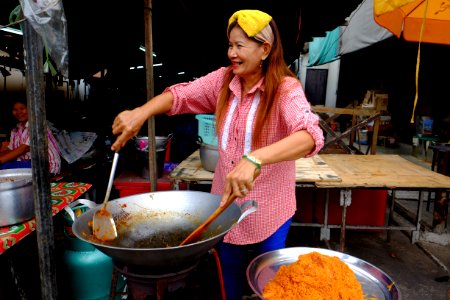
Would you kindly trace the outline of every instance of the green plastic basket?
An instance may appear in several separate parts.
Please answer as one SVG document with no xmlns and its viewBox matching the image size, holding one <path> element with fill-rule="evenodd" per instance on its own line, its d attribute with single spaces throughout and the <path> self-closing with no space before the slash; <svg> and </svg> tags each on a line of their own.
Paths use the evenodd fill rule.
<svg viewBox="0 0 450 300">
<path fill-rule="evenodd" d="M 201 138 L 203 143 L 216 146 L 218 145 L 218 141 L 216 133 L 215 123 L 215 115 L 209 114 L 199 114 L 195 116 L 198 121 L 198 134 Z"/>
</svg>

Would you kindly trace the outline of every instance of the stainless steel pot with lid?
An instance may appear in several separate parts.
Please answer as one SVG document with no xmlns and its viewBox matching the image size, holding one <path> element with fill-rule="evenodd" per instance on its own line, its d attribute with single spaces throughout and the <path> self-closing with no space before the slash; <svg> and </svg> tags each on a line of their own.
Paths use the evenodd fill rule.
<svg viewBox="0 0 450 300">
<path fill-rule="evenodd" d="M 0 227 L 9 226 L 14 224 L 21 223 L 34 217 L 35 215 L 32 185 L 32 174 L 30 168 L 21 168 L 17 169 L 10 169 L 0 170 Z"/>
</svg>

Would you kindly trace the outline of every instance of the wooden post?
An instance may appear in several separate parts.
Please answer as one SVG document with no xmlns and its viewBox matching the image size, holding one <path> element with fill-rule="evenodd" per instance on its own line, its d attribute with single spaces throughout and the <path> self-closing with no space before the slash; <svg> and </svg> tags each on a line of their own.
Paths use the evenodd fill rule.
<svg viewBox="0 0 450 300">
<path fill-rule="evenodd" d="M 380 117 L 379 117 L 374 120 L 374 121 L 372 137 L 371 143 L 370 150 L 370 154 L 374 155 L 376 154 L 377 146 L 378 134 L 380 121 Z M 375 106 L 375 110 L 377 114 L 381 114 L 381 101 L 376 101 Z"/>
<path fill-rule="evenodd" d="M 154 87 L 153 64 L 153 57 L 152 34 L 152 0 L 144 0 L 145 41 L 145 46 L 146 50 L 145 55 L 146 75 L 147 97 L 147 101 L 151 101 L 154 95 Z M 148 118 L 148 127 L 149 171 L 150 187 L 150 191 L 156 191 L 157 187 L 157 172 L 156 153 L 155 130 L 155 124 L 154 117 Z"/>
<path fill-rule="evenodd" d="M 354 146 L 353 145 L 355 141 L 355 135 L 359 133 L 355 131 L 352 131 L 351 135 L 350 133 L 349 144 L 350 146 Z M 352 125 L 351 123 L 352 129 L 358 122 L 358 116 L 354 114 L 352 116 Z M 355 110 L 358 106 L 358 102 L 359 101 L 355 100 L 353 102 L 353 107 Z M 359 139 L 358 137 L 358 141 L 359 143 Z"/>
<path fill-rule="evenodd" d="M 36 228 L 40 270 L 41 288 L 41 298 L 50 300 L 54 299 L 58 299 L 57 294 L 56 267 L 54 261 L 54 252 L 55 248 L 53 223 L 52 216 L 52 205 L 50 189 L 47 128 L 45 104 L 45 91 L 43 65 L 43 44 L 41 39 L 29 23 L 25 21 L 23 26 L 24 30 L 23 34 L 25 55 L 26 59 L 26 90 L 28 102 L 29 129 L 30 131 L 30 146 L 32 166 L 33 191 L 36 219 Z"/>
</svg>

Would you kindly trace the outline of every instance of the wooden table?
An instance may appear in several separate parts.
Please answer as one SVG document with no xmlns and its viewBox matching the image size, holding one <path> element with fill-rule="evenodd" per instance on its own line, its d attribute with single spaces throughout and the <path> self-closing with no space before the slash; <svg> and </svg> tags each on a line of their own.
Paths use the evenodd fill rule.
<svg viewBox="0 0 450 300">
<path fill-rule="evenodd" d="M 70 203 L 78 198 L 86 192 L 92 185 L 87 183 L 73 182 L 60 182 L 58 183 L 51 183 L 52 211 L 52 215 L 54 216 Z M 36 229 L 36 223 L 34 218 L 23 223 L 2 227 L 0 227 L 0 255 L 18 243 Z"/>
<path fill-rule="evenodd" d="M 340 225 L 331 225 L 327 224 L 328 213 L 328 196 L 325 205 L 325 216 L 323 224 L 292 224 L 296 226 L 311 226 L 320 227 L 320 236 L 322 240 L 330 240 L 330 228 L 340 228 L 340 249 L 344 252 L 345 242 L 345 229 L 376 229 L 393 230 L 404 230 L 412 232 L 411 242 L 415 243 L 419 238 L 423 201 L 421 192 L 418 201 L 416 221 L 410 226 L 392 226 L 392 214 L 395 202 L 395 191 L 400 190 L 425 191 L 435 191 L 450 190 L 450 178 L 419 166 L 397 155 L 359 155 L 337 154 L 322 154 L 309 158 L 303 158 L 296 161 L 297 174 L 296 178 L 297 186 L 301 188 L 305 184 L 318 189 L 326 189 L 327 195 L 331 189 L 340 189 L 340 205 L 342 209 L 342 220 Z M 391 190 L 393 199 L 389 211 L 389 221 L 383 226 L 370 226 L 346 225 L 346 211 L 352 200 L 352 189 L 376 189 Z M 190 183 L 211 183 L 214 173 L 206 171 L 202 168 L 198 152 L 197 150 L 171 172 L 168 177 L 173 183 L 173 188 L 177 189 L 180 182 Z"/>
<path fill-rule="evenodd" d="M 173 188 L 178 189 L 181 182 L 187 183 L 189 189 L 189 184 L 196 183 L 211 183 L 213 179 L 214 173 L 203 169 L 200 161 L 199 151 L 198 149 L 178 165 L 167 177 L 173 182 Z M 321 156 L 316 155 L 316 156 L 308 158 L 301 158 L 296 161 L 296 183 L 311 183 L 313 184 L 317 182 L 337 182 L 341 181 L 340 177 L 322 160 Z"/>
<path fill-rule="evenodd" d="M 412 232 L 412 243 L 418 241 L 420 231 L 423 199 L 422 198 L 422 193 L 419 193 L 416 221 L 413 226 L 391 226 L 392 214 L 393 208 L 395 204 L 395 191 L 400 190 L 425 191 L 435 191 L 450 190 L 450 177 L 437 173 L 417 165 L 405 159 L 398 155 L 349 155 L 329 154 L 320 156 L 328 166 L 336 172 L 342 180 L 337 182 L 324 182 L 319 181 L 315 183 L 316 187 L 320 189 L 341 189 L 341 194 L 342 218 L 340 244 L 342 252 L 345 244 L 345 230 L 352 227 L 345 224 L 346 208 L 351 205 L 351 190 L 356 188 L 369 189 L 384 189 L 393 191 L 391 207 L 387 226 L 377 227 L 370 228 L 381 228 L 387 230 L 407 230 Z M 362 228 L 357 226 L 352 226 L 358 228 Z"/>
</svg>

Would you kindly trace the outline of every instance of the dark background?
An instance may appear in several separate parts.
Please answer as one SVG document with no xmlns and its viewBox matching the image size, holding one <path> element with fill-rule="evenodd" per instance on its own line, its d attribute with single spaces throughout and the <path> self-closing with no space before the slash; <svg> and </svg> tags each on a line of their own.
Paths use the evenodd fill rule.
<svg viewBox="0 0 450 300">
<path fill-rule="evenodd" d="M 145 44 L 144 35 L 144 1 L 128 1 L 124 2 L 79 0 L 63 2 L 67 23 L 69 54 L 69 80 L 79 82 L 83 80 L 90 84 L 90 94 L 88 99 L 76 99 L 69 101 L 58 91 L 48 88 L 46 97 L 47 110 L 47 118 L 60 129 L 88 131 L 95 131 L 106 140 L 111 138 L 111 124 L 114 117 L 122 110 L 133 108 L 147 101 L 146 90 L 145 69 L 130 70 L 131 67 L 145 64 L 145 55 L 138 47 Z M 154 94 L 159 93 L 168 85 L 193 79 L 228 64 L 226 28 L 228 19 L 235 10 L 242 9 L 260 9 L 272 15 L 276 21 L 281 33 L 287 64 L 291 63 L 298 58 L 306 42 L 317 36 L 324 36 L 327 30 L 331 30 L 345 22 L 345 18 L 354 10 L 361 1 L 357 0 L 320 2 L 316 1 L 228 0 L 208 1 L 204 0 L 153 0 L 152 5 L 152 23 L 154 63 L 162 63 L 163 67 L 154 67 Z M 174 142 L 182 143 L 173 148 L 173 161 L 183 160 L 196 145 L 197 125 L 193 116 L 172 116 L 169 123 L 166 116 L 157 116 L 156 121 L 156 135 L 165 135 L 174 132 Z M 11 54 L 11 58 L 0 58 L 0 64 L 24 70 L 22 37 L 0 31 L 0 49 Z M 8 24 L 9 13 L 20 3 L 14 0 L 4 0 L 0 13 L 0 24 Z M 102 78 L 95 78 L 91 76 L 102 70 L 108 70 Z M 3 120 L 11 120 L 9 110 L 3 110 Z M 17 95 L 6 95 L 6 101 L 0 101 L 1 105 Z"/>
<path fill-rule="evenodd" d="M 72 81 L 86 80 L 91 86 L 90 99 L 78 99 L 68 102 L 59 94 L 49 90 L 47 97 L 48 117 L 61 128 L 84 130 L 94 130 L 105 136 L 110 135 L 110 125 L 115 115 L 122 110 L 135 107 L 147 101 L 146 91 L 145 70 L 130 70 L 130 66 L 145 65 L 144 53 L 137 48 L 144 43 L 144 1 L 129 1 L 125 4 L 108 1 L 81 1 L 63 1 L 67 21 L 69 44 L 69 76 Z M 193 79 L 228 63 L 226 55 L 227 40 L 225 32 L 228 18 L 235 10 L 253 8 L 264 10 L 273 16 L 277 22 L 282 36 L 286 61 L 291 64 L 303 50 L 304 43 L 344 23 L 346 18 L 359 4 L 361 0 L 345 1 L 320 1 L 222 0 L 215 1 L 195 0 L 153 0 L 152 7 L 154 63 L 163 63 L 163 67 L 154 67 L 154 77 L 155 93 L 159 93 L 168 85 Z M 416 125 L 410 123 L 415 93 L 415 73 L 418 44 L 393 37 L 364 49 L 342 56 L 337 95 L 337 107 L 343 107 L 356 100 L 360 102 L 368 89 L 381 89 L 389 93 L 389 107 L 398 140 L 410 143 Z M 416 109 L 416 115 L 430 115 L 435 121 L 436 133 L 448 134 L 448 116 L 450 109 L 447 98 L 447 72 L 450 62 L 447 58 L 450 49 L 443 45 L 422 44 L 418 105 Z M 0 32 L 0 49 L 12 54 L 12 58 L 0 58 L 0 65 L 23 68 L 22 37 Z M 194 116 L 175 116 L 170 123 L 164 116 L 157 118 L 156 129 L 158 134 L 164 135 L 173 132 L 196 131 Z M 4 0 L 0 12 L 0 24 L 7 24 L 10 11 L 19 3 L 14 0 Z M 106 69 L 108 73 L 102 78 L 92 78 L 93 73 Z M 2 110 L 2 120 L 10 119 L 9 112 Z"/>
</svg>

